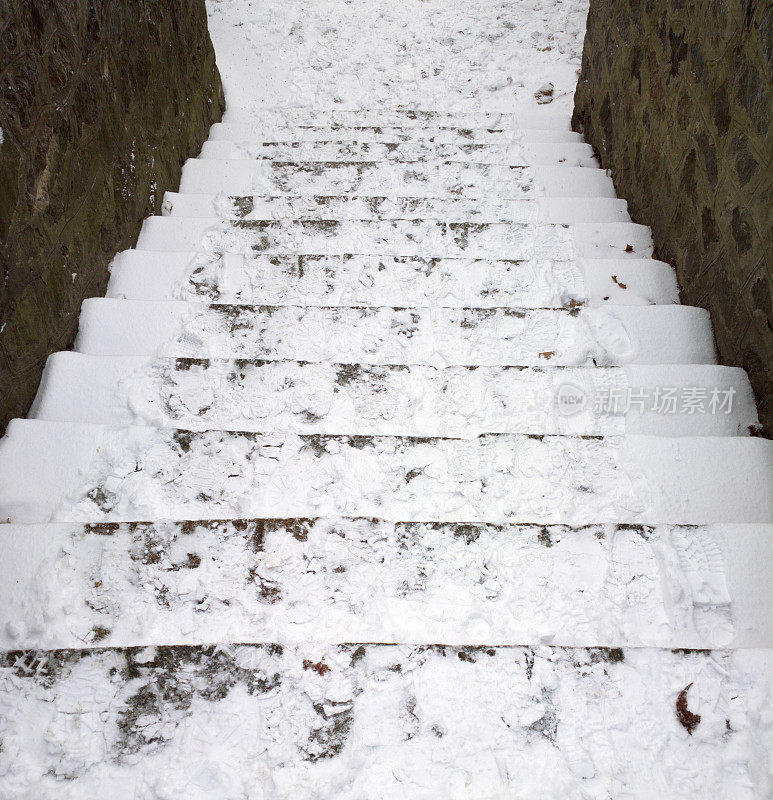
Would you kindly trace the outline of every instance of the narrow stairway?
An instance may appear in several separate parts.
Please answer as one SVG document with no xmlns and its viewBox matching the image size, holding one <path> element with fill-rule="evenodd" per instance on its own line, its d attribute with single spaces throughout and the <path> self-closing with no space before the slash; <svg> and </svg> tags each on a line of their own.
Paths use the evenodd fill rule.
<svg viewBox="0 0 773 800">
<path fill-rule="evenodd" d="M 115 258 L 107 296 L 85 302 L 75 349 L 51 356 L 30 419 L 14 421 L 0 446 L 0 795 L 4 798 L 430 798 L 763 797 L 773 639 L 768 568 L 773 551 L 773 448 L 760 437 L 752 392 L 744 371 L 717 365 L 708 313 L 680 305 L 673 269 L 654 259 L 650 231 L 629 221 L 626 205 L 562 111 L 522 106 L 509 113 L 278 108 L 270 111 L 232 108 L 165 201 L 165 215 L 146 220 L 136 247 Z"/>
</svg>

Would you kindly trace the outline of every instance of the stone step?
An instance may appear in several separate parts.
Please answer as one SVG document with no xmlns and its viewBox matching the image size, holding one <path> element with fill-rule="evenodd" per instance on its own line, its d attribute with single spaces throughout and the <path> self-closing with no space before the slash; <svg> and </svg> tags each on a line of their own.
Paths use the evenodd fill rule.
<svg viewBox="0 0 773 800">
<path fill-rule="evenodd" d="M 0 520 L 18 523 L 81 521 L 85 522 L 342 515 L 418 521 L 562 524 L 635 523 L 656 524 L 773 523 L 773 441 L 748 437 L 567 437 L 491 434 L 472 440 L 438 438 L 254 434 L 217 431 L 196 432 L 145 427 L 117 427 L 14 419 L 0 445 Z"/>
<path fill-rule="evenodd" d="M 669 264 L 649 259 L 576 259 L 569 261 L 528 261 L 348 255 L 332 256 L 315 254 L 301 256 L 227 253 L 219 256 L 190 252 L 164 252 L 129 250 L 118 254 L 112 263 L 107 297 L 146 300 L 177 299 L 264 305 L 294 304 L 304 306 L 387 305 L 401 307 L 417 305 L 444 307 L 541 307 L 672 304 L 679 302 L 675 271 Z"/>
<path fill-rule="evenodd" d="M 539 647 L 473 648 L 380 645 L 302 646 L 210 644 L 191 646 L 12 651 L 0 654 L 0 699 L 5 725 L 1 763 L 10 786 L 34 787 L 35 797 L 109 798 L 180 797 L 164 787 L 184 787 L 190 800 L 247 796 L 254 787 L 273 800 L 315 796 L 323 798 L 404 797 L 406 785 L 417 800 L 437 798 L 437 787 L 448 787 L 448 797 L 655 797 L 663 786 L 667 796 L 685 798 L 758 798 L 764 796 L 767 764 L 766 729 L 761 712 L 770 704 L 771 650 L 713 651 Z"/>
<path fill-rule="evenodd" d="M 555 645 L 575 647 L 772 647 L 773 638 L 767 565 L 773 556 L 773 525 L 655 526 L 590 525 L 586 527 L 393 522 L 337 518 L 129 523 L 5 525 L 0 542 L 0 647 L 10 649 L 186 644 L 216 641 L 333 644 L 349 641 L 416 644 L 437 640 L 447 645 Z"/>
<path fill-rule="evenodd" d="M 92 355 L 153 355 L 183 357 L 286 359 L 354 363 L 497 366 L 609 366 L 627 364 L 716 364 L 709 317 L 705 310 L 683 306 L 625 306 L 600 309 L 512 309 L 348 307 L 251 306 L 167 301 L 155 302 L 94 298 L 84 301 L 75 350 Z"/>
<path fill-rule="evenodd" d="M 231 252 L 260 252 L 270 254 L 339 255 L 350 254 L 414 256 L 431 258 L 526 259 L 570 260 L 577 258 L 641 259 L 651 257 L 653 247 L 650 227 L 627 222 L 589 223 L 570 225 L 451 223 L 435 220 L 230 220 L 153 216 L 145 219 L 136 245 L 137 249 L 170 252 L 190 250 L 216 254 Z"/>
<path fill-rule="evenodd" d="M 304 220 L 240 221 L 154 216 L 145 219 L 135 249 L 162 252 L 191 251 L 210 254 L 258 252 L 273 255 L 341 255 L 348 254 L 414 256 L 429 258 L 456 258 L 569 261 L 577 258 L 638 259 L 651 257 L 653 247 L 650 227 L 628 223 L 596 223 L 572 225 L 529 225 L 462 223 L 418 220 L 369 221 L 353 220 Z"/>
<path fill-rule="evenodd" d="M 630 222 L 626 201 L 612 198 L 547 198 L 532 200 L 501 200 L 482 198 L 478 200 L 431 198 L 325 196 L 290 197 L 230 196 L 223 194 L 187 194 L 165 192 L 162 212 L 165 216 L 251 220 L 297 219 L 302 220 L 439 220 L 445 222 L 564 224 L 596 222 Z"/>
<path fill-rule="evenodd" d="M 456 112 L 428 109 L 346 109 L 336 108 L 320 109 L 303 106 L 266 108 L 260 107 L 229 107 L 227 114 L 229 123 L 264 127 L 283 126 L 333 126 L 358 127 L 365 126 L 418 128 L 427 127 L 444 127 L 474 129 L 500 129 L 518 132 L 526 130 L 558 130 L 571 131 L 571 113 L 541 109 L 524 106 L 510 112 L 490 111 Z"/>
<path fill-rule="evenodd" d="M 474 437 L 484 433 L 515 433 L 597 435 L 636 434 L 677 436 L 747 435 L 757 431 L 758 421 L 753 394 L 745 371 L 736 368 L 687 365 L 619 368 L 419 367 L 268 361 L 91 356 L 61 351 L 50 356 L 30 418 L 60 421 L 259 432 Z"/>
<path fill-rule="evenodd" d="M 327 124 L 323 125 L 280 125 L 225 123 L 216 123 L 210 128 L 209 141 L 229 141 L 243 143 L 268 141 L 275 142 L 326 142 L 330 141 L 387 143 L 400 142 L 427 142 L 441 145 L 490 144 L 500 145 L 582 143 L 581 134 L 565 129 L 507 129 L 501 126 L 492 128 L 466 128 L 425 125 L 392 126 Z"/>
<path fill-rule="evenodd" d="M 338 195 L 424 197 L 481 199 L 489 197 L 505 199 L 531 199 L 553 197 L 617 197 L 611 177 L 603 170 L 581 167 L 522 167 L 454 162 L 417 162 L 401 163 L 379 162 L 287 162 L 240 160 L 189 159 L 183 167 L 179 192 L 190 193 L 216 193 L 221 191 L 237 195 Z"/>
<path fill-rule="evenodd" d="M 401 142 L 397 140 L 390 142 L 349 142 L 334 136 L 330 140 L 319 142 L 277 142 L 268 140 L 251 142 L 240 142 L 217 140 L 204 142 L 199 158 L 224 160 L 245 159 L 303 162 L 423 162 L 428 161 L 503 164 L 515 166 L 554 166 L 599 167 L 590 144 L 579 142 L 555 143 L 531 142 L 506 145 L 480 143 L 456 144 L 443 144 L 435 142 Z"/>
</svg>

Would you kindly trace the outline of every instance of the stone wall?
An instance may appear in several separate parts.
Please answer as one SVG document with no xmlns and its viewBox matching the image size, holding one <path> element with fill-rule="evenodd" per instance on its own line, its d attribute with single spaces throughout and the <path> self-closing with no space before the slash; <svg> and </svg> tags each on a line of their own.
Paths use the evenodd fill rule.
<svg viewBox="0 0 773 800">
<path fill-rule="evenodd" d="M 710 309 L 722 362 L 746 368 L 752 380 L 766 434 L 773 434 L 773 317 L 770 298 L 773 285 L 773 51 L 773 4 L 764 0 L 591 0 L 573 124 L 597 150 L 603 166 L 611 169 L 619 196 L 627 198 L 633 220 L 652 226 L 658 257 L 675 265 L 684 302 Z"/>
<path fill-rule="evenodd" d="M 24 415 L 33 399 L 47 354 L 67 347 L 73 342 L 82 299 L 105 292 L 108 262 L 117 251 L 133 246 L 143 217 L 160 211 L 164 190 L 177 188 L 183 160 L 198 153 L 210 125 L 221 117 L 224 101 L 202 0 L 4 0 L 0 4 L 0 245 L 0 435 L 10 417 Z"/>
</svg>

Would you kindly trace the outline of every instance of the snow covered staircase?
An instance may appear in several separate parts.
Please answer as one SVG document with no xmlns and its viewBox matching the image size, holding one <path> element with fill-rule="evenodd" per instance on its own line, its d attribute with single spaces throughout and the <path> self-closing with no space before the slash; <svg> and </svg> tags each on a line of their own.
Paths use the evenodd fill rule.
<svg viewBox="0 0 773 800">
<path fill-rule="evenodd" d="M 743 371 L 717 366 L 708 314 L 679 305 L 674 271 L 653 258 L 650 232 L 631 222 L 607 175 L 560 113 L 485 114 L 285 109 L 214 126 L 201 157 L 185 164 L 180 192 L 167 195 L 164 217 L 147 219 L 136 247 L 116 257 L 107 296 L 85 302 L 75 351 L 51 356 L 30 419 L 14 421 L 0 447 L 0 797 L 44 796 L 66 785 L 79 798 L 190 797 L 249 798 L 346 797 L 761 797 L 773 643 L 768 568 L 773 551 L 773 448 L 759 437 L 753 396 Z"/>
</svg>

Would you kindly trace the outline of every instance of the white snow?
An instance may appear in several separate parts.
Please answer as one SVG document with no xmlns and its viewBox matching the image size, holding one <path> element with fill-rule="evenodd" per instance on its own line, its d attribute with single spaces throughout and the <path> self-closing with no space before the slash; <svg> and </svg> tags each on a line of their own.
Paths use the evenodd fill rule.
<svg viewBox="0 0 773 800">
<path fill-rule="evenodd" d="M 708 312 L 680 305 L 672 266 L 654 259 L 650 230 L 632 223 L 610 177 L 570 126 L 587 6 L 585 0 L 351 2 L 347 0 L 208 0 L 210 24 L 229 107 L 198 158 L 186 162 L 179 192 L 166 193 L 163 216 L 146 220 L 136 248 L 115 257 L 107 296 L 84 303 L 75 351 L 51 356 L 29 420 L 13 421 L 0 448 L 0 797 L 10 800 L 329 800 L 600 798 L 769 798 L 773 742 L 770 560 L 773 546 L 773 444 L 760 438 L 751 387 L 744 371 L 718 366 Z"/>
</svg>

